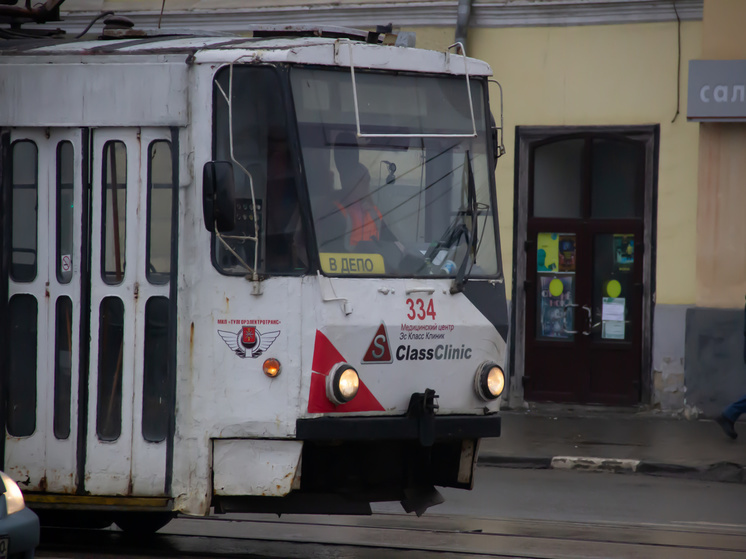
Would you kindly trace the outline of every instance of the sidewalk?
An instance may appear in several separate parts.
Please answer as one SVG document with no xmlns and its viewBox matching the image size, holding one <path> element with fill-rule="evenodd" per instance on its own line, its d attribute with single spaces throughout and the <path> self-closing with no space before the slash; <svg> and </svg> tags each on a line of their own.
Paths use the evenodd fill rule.
<svg viewBox="0 0 746 559">
<path fill-rule="evenodd" d="M 502 434 L 500 438 L 483 439 L 480 444 L 479 465 L 506 467 L 579 469 L 597 471 L 641 473 L 675 476 L 707 480 L 746 483 L 746 422 L 740 422 L 735 426 L 740 435 L 736 440 L 728 439 L 715 422 L 709 419 L 689 420 L 667 416 L 654 412 L 631 409 L 578 406 L 563 406 L 549 404 L 532 406 L 530 410 L 502 411 Z"/>
</svg>

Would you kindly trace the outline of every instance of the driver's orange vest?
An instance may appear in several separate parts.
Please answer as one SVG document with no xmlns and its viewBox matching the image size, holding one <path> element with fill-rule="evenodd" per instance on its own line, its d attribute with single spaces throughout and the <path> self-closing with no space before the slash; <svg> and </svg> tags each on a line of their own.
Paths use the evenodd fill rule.
<svg viewBox="0 0 746 559">
<path fill-rule="evenodd" d="M 351 222 L 350 243 L 352 247 L 356 246 L 360 242 L 374 239 L 379 240 L 380 236 L 378 221 L 382 221 L 382 214 L 376 206 L 372 205 L 367 209 L 362 207 L 362 204 L 358 203 L 353 204 L 346 208 L 336 201 L 337 206 L 343 215 Z M 375 215 L 371 215 L 371 211 L 376 211 L 378 222 Z"/>
</svg>

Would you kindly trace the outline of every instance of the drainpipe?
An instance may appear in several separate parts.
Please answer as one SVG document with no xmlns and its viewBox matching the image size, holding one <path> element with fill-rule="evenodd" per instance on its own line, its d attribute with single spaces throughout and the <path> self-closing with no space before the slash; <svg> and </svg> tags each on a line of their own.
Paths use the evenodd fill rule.
<svg viewBox="0 0 746 559">
<path fill-rule="evenodd" d="M 472 0 L 459 0 L 457 12 L 457 19 L 455 37 L 455 43 L 461 42 L 465 50 L 469 21 L 470 17 Z"/>
</svg>

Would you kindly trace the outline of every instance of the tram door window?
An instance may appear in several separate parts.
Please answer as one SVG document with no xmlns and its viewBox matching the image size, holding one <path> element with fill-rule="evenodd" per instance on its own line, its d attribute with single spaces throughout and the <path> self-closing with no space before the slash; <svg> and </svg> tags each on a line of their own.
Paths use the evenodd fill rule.
<svg viewBox="0 0 746 559">
<path fill-rule="evenodd" d="M 115 285 L 121 283 L 125 274 L 126 257 L 125 253 L 127 224 L 127 158 L 125 144 L 120 141 L 110 141 L 105 144 L 102 160 L 103 172 L 102 184 L 103 182 L 103 215 L 101 227 L 102 243 L 104 258 L 101 259 L 101 268 L 102 278 L 105 283 Z"/>
<path fill-rule="evenodd" d="M 9 345 L 10 355 L 10 370 L 8 390 L 8 404 L 7 430 L 10 435 L 17 437 L 28 437 L 34 433 L 36 426 L 36 415 L 37 403 L 36 399 L 37 341 L 37 300 L 33 295 L 19 294 L 11 298 L 9 304 L 9 312 L 11 325 Z"/>
<path fill-rule="evenodd" d="M 38 153 L 37 145 L 32 141 L 23 140 L 12 143 L 12 216 L 11 241 L 12 253 L 10 273 L 13 280 L 17 282 L 30 282 L 34 280 L 37 274 L 37 225 Z"/>
<path fill-rule="evenodd" d="M 54 435 L 57 439 L 66 439 L 70 436 L 71 428 L 72 367 L 72 338 L 73 326 L 77 326 L 73 321 L 73 315 L 72 300 L 67 296 L 62 296 L 57 299 L 55 318 L 55 352 L 54 393 L 54 417 L 53 421 Z"/>
<path fill-rule="evenodd" d="M 173 191 L 172 162 L 172 155 L 170 141 L 157 141 L 151 143 L 148 149 L 148 173 L 147 240 L 146 254 L 147 266 L 146 272 L 148 281 L 154 284 L 166 284 L 169 280 L 171 261 L 171 215 Z"/>
<path fill-rule="evenodd" d="M 159 442 L 166 439 L 168 428 L 169 409 L 167 404 L 169 391 L 167 370 L 168 350 L 168 340 L 169 302 L 167 297 L 155 297 L 149 299 L 146 304 L 145 315 L 145 331 L 143 393 L 142 406 L 143 410 L 142 429 L 142 435 L 145 440 L 152 442 Z"/>
<path fill-rule="evenodd" d="M 99 325 L 99 345 L 98 378 L 96 425 L 96 434 L 101 441 L 115 441 L 120 438 L 122 430 L 122 367 L 124 359 L 124 305 L 119 297 L 106 297 L 100 302 Z"/>
</svg>

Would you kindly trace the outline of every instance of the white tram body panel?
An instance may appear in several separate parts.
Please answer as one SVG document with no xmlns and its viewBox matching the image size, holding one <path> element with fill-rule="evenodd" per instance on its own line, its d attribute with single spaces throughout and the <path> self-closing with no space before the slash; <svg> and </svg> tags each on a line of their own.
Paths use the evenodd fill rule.
<svg viewBox="0 0 746 559">
<path fill-rule="evenodd" d="M 471 487 L 479 437 L 499 435 L 499 397 L 480 397 L 479 368 L 486 363 L 504 367 L 506 355 L 505 293 L 500 266 L 485 77 L 492 73 L 486 63 L 451 54 L 320 37 L 287 39 L 169 38 L 156 41 L 82 41 L 0 51 L 0 129 L 4 135 L 4 186 L 18 196 L 14 216 L 22 208 L 22 181 L 7 171 L 16 146 L 37 153 L 37 245 L 27 249 L 21 240 L 35 225 L 17 220 L 6 229 L 5 246 L 11 249 L 7 284 L 8 311 L 37 307 L 35 423 L 11 409 L 4 445 L 5 471 L 23 483 L 32 506 L 170 511 L 206 515 L 212 505 L 222 510 L 273 510 L 276 503 L 297 494 L 340 494 L 354 502 L 401 498 L 420 475 L 433 480 L 425 484 Z M 336 154 L 323 146 L 306 152 L 306 138 L 333 134 L 339 140 L 358 110 L 357 158 L 368 167 L 374 183 L 387 184 L 381 153 L 414 170 L 408 176 L 401 170 L 398 190 L 378 197 L 379 214 L 399 215 L 394 233 L 414 230 L 418 241 L 448 228 L 450 217 L 432 218 L 431 224 L 420 225 L 431 206 L 441 204 L 444 216 L 458 216 L 453 251 L 446 245 L 430 255 L 427 243 L 405 253 L 399 260 L 427 258 L 429 273 L 392 272 L 387 254 L 350 249 L 320 250 L 322 192 L 314 190 L 312 172 L 322 158 L 331 178 Z M 333 90 L 353 93 L 348 84 L 353 66 L 359 88 L 374 87 L 377 75 L 413 76 L 409 93 L 423 97 L 432 85 L 416 91 L 418 76 L 460 78 L 443 84 L 444 107 L 452 90 L 468 92 L 479 102 L 479 140 L 412 140 L 398 128 L 390 134 L 397 140 L 368 139 L 359 131 L 366 104 L 354 109 L 352 97 L 334 96 Z M 235 151 L 234 171 L 237 193 L 246 182 L 265 194 L 230 201 L 293 246 L 287 259 L 297 266 L 273 273 L 271 234 L 253 243 L 242 230 L 231 238 L 204 221 L 204 166 Z M 294 181 L 295 209 L 272 225 L 272 158 L 283 161 L 283 178 Z M 275 87 L 282 97 L 282 111 L 255 114 L 240 103 L 241 87 Z M 335 366 L 346 363 L 358 372 L 358 393 L 346 404 L 334 401 L 329 388 Z M 72 211 L 62 218 L 54 191 L 60 188 L 60 158 L 71 152 L 69 181 L 64 184 Z M 440 201 L 412 202 L 431 194 L 417 186 L 436 171 L 443 186 Z M 69 376 L 68 401 L 58 398 L 62 354 Z M 53 241 L 68 226 L 72 231 L 71 255 Z M 474 274 L 477 256 L 491 250 L 495 263 Z M 251 125 L 270 139 L 263 144 L 241 135 Z M 263 369 L 268 358 L 279 360 L 280 372 L 272 378 Z M 471 233 L 474 245 L 456 260 L 457 249 Z M 451 464 L 436 473 L 417 469 L 438 461 Z M 456 106 L 454 123 L 469 113 L 469 101 Z M 401 470 L 366 484 L 376 470 Z M 274 74 L 241 74 L 244 68 L 271 70 Z M 284 132 L 271 129 L 271 117 L 285 123 Z M 11 396 L 31 391 L 26 385 L 13 385 Z M 68 405 L 67 434 L 58 407 Z M 301 118 L 313 111 L 333 123 Z M 252 277 L 252 256 L 265 272 Z M 470 93 L 465 74 L 483 93 Z M 158 367 L 173 371 L 173 376 L 157 377 Z M 261 497 L 272 497 L 270 509 L 262 509 Z M 333 504 L 296 510 L 334 510 Z M 237 96 L 230 110 L 221 105 L 228 97 Z M 59 273 L 61 257 L 71 272 Z M 327 84 L 324 69 L 336 71 Z M 329 99 L 318 100 L 319 92 L 329 92 Z"/>
</svg>

